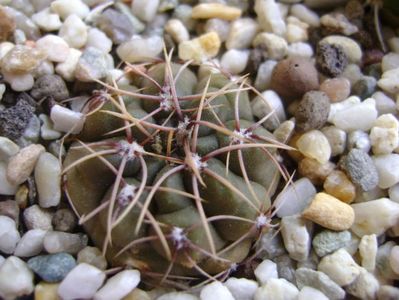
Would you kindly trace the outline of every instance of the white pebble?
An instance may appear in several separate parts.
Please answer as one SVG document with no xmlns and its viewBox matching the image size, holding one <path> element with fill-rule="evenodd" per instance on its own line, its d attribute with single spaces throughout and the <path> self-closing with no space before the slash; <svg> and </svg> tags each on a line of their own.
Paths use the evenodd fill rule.
<svg viewBox="0 0 399 300">
<path fill-rule="evenodd" d="M 393 152 L 393 150 L 399 146 L 399 122 L 395 116 L 391 114 L 385 114 L 380 116 L 376 119 L 370 132 L 370 141 L 372 146 L 372 150 L 375 155 L 386 154 Z"/>
<path fill-rule="evenodd" d="M 50 11 L 50 7 L 40 11 L 36 13 L 31 16 L 32 21 L 42 30 L 46 32 L 55 31 L 60 29 L 62 25 L 62 23 L 58 14 L 55 14 Z"/>
<path fill-rule="evenodd" d="M 382 72 L 385 72 L 394 69 L 399 68 L 399 54 L 397 53 L 392 53 L 392 52 L 383 56 L 381 63 Z"/>
<path fill-rule="evenodd" d="M 81 263 L 71 270 L 61 283 L 58 288 L 58 295 L 64 300 L 70 300 L 82 298 L 86 299 L 94 296 L 96 292 L 103 283 L 106 276 L 104 272 L 90 265 L 85 263 Z"/>
<path fill-rule="evenodd" d="M 359 252 L 361 259 L 361 263 L 362 267 L 371 272 L 373 272 L 375 268 L 376 262 L 376 257 L 378 248 L 378 244 L 377 237 L 374 233 L 370 235 L 365 235 L 362 237 L 358 247 L 359 247 Z"/>
<path fill-rule="evenodd" d="M 308 258 L 311 247 L 311 237 L 309 233 L 308 227 L 311 228 L 311 222 L 305 220 L 298 215 L 288 216 L 282 218 L 281 223 L 281 233 L 285 247 L 288 252 L 289 256 L 293 259 L 297 261 L 304 261 Z"/>
<path fill-rule="evenodd" d="M 9 139 L 5 137 L 1 136 L 0 137 L 0 161 L 8 162 L 6 161 L 10 160 L 8 159 L 18 153 L 20 149 L 19 146 Z M 1 191 L 0 193 L 1 195 Z"/>
<path fill-rule="evenodd" d="M 259 119 L 269 116 L 262 124 L 265 128 L 271 131 L 276 129 L 280 124 L 286 120 L 286 116 L 284 106 L 282 101 L 278 94 L 272 90 L 265 90 L 262 94 L 257 96 L 251 102 L 251 106 L 253 114 Z"/>
<path fill-rule="evenodd" d="M 73 15 L 68 16 L 61 27 L 59 31 L 58 35 L 66 41 L 70 47 L 78 49 L 84 47 L 87 41 L 88 36 L 87 27 L 85 23 L 76 15 L 72 14 Z"/>
<path fill-rule="evenodd" d="M 135 288 L 136 288 L 140 281 L 140 272 L 136 270 L 125 270 L 118 273 L 109 279 L 107 281 L 103 287 L 99 290 L 98 290 L 94 296 L 94 300 L 117 300 L 121 299 L 131 292 Z"/>
<path fill-rule="evenodd" d="M 52 34 L 48 34 L 36 41 L 36 47 L 43 50 L 47 55 L 48 60 L 55 62 L 64 62 L 68 57 L 70 49 L 69 46 L 65 40 L 58 36 Z"/>
<path fill-rule="evenodd" d="M 166 23 L 165 28 L 165 30 L 172 38 L 176 43 L 180 43 L 184 41 L 188 41 L 190 37 L 189 33 L 183 22 L 178 19 L 171 19 Z"/>
<path fill-rule="evenodd" d="M 0 215 L 0 251 L 6 254 L 11 254 L 15 251 L 16 246 L 20 239 L 20 235 L 16 227 L 16 224 L 14 220 L 7 216 Z"/>
<path fill-rule="evenodd" d="M 186 292 L 167 292 L 166 294 L 160 295 L 162 296 L 155 298 L 158 300 L 199 300 L 199 298 L 197 296 L 190 294 Z"/>
<path fill-rule="evenodd" d="M 341 287 L 349 284 L 353 282 L 360 273 L 360 268 L 353 259 L 351 255 L 343 248 L 341 248 L 333 253 L 322 258 L 318 266 L 318 270 L 326 274 Z"/>
<path fill-rule="evenodd" d="M 112 47 L 112 40 L 108 38 L 106 34 L 102 31 L 96 28 L 90 28 L 88 32 L 87 40 L 86 45 L 88 47 L 93 47 L 98 49 L 104 52 L 104 53 L 108 53 L 111 51 Z"/>
<path fill-rule="evenodd" d="M 131 5 L 131 9 L 134 15 L 144 22 L 149 22 L 151 21 L 155 18 L 158 8 L 160 0 L 134 0 Z"/>
<path fill-rule="evenodd" d="M 220 299 L 227 300 L 234 300 L 233 296 L 227 287 L 224 286 L 221 282 L 217 281 L 215 281 L 203 287 L 200 293 L 200 299 L 203 300 L 222 300 Z"/>
<path fill-rule="evenodd" d="M 330 107 L 330 113 L 328 118 L 329 122 L 334 124 L 337 127 L 347 132 L 357 130 L 361 130 L 366 131 L 370 130 L 373 124 L 377 117 L 378 113 L 376 109 L 375 100 L 371 98 L 369 98 L 361 102 L 359 98 L 355 96 L 353 96 L 341 102 L 332 104 Z"/>
<path fill-rule="evenodd" d="M 14 252 L 14 255 L 20 257 L 29 257 L 37 255 L 43 250 L 43 242 L 46 231 L 41 229 L 33 229 L 28 231 L 22 236 L 22 237 L 17 246 Z"/>
<path fill-rule="evenodd" d="M 381 91 L 377 91 L 370 97 L 373 98 L 376 102 L 376 107 L 379 115 L 386 114 L 390 114 L 388 113 L 395 114 L 396 112 L 396 104 L 394 100 Z"/>
<path fill-rule="evenodd" d="M 228 72 L 234 75 L 236 75 L 244 71 L 248 62 L 249 54 L 249 52 L 245 50 L 240 50 L 233 49 L 226 51 L 223 55 L 221 59 L 221 67 Z"/>
<path fill-rule="evenodd" d="M 296 42 L 298 43 L 293 43 L 289 45 L 288 46 L 287 52 L 287 56 L 291 58 L 295 57 L 310 58 L 314 55 L 314 52 L 312 47 L 307 43 L 301 42 Z"/>
<path fill-rule="evenodd" d="M 254 271 L 255 276 L 257 280 L 261 286 L 267 283 L 270 279 L 274 278 L 277 279 L 278 277 L 277 264 L 272 261 L 268 259 L 265 259 L 258 265 Z"/>
<path fill-rule="evenodd" d="M 321 131 L 317 130 L 312 130 L 305 133 L 298 139 L 296 144 L 298 149 L 304 156 L 315 159 L 320 163 L 323 164 L 328 162 L 330 158 L 331 154 L 331 147 L 325 135 Z"/>
<path fill-rule="evenodd" d="M 226 49 L 243 49 L 247 48 L 251 45 L 252 41 L 257 33 L 259 28 L 258 23 L 254 20 L 250 18 L 241 18 L 232 22 L 227 40 L 226 41 Z"/>
<path fill-rule="evenodd" d="M 320 18 L 317 13 L 311 10 L 306 6 L 302 4 L 293 4 L 291 8 L 291 14 L 299 19 L 304 22 L 314 27 L 319 27 L 320 25 Z"/>
<path fill-rule="evenodd" d="M 24 221 L 25 224 L 28 229 L 33 229 L 52 230 L 52 220 L 53 214 L 48 211 L 41 208 L 36 204 L 33 205 L 25 209 L 23 213 Z"/>
<path fill-rule="evenodd" d="M 65 61 L 61 63 L 57 64 L 57 65 L 55 69 L 56 73 L 63 77 L 65 80 L 69 81 L 73 81 L 75 77 L 75 70 L 79 61 L 80 56 L 82 55 L 82 51 L 72 48 L 71 48 L 67 57 Z"/>
<path fill-rule="evenodd" d="M 73 134 L 79 133 L 82 129 L 84 124 L 85 118 L 83 114 L 78 112 L 75 112 L 67 108 L 63 107 L 59 105 L 54 105 L 51 110 L 50 117 L 54 124 L 54 129 L 64 132 L 70 132 Z"/>
<path fill-rule="evenodd" d="M 269 280 L 266 284 L 260 287 L 255 293 L 254 300 L 296 300 L 299 292 L 296 286 L 284 279 L 276 279 L 274 278 Z"/>
<path fill-rule="evenodd" d="M 229 290 L 235 299 L 246 300 L 252 300 L 256 291 L 258 287 L 258 285 L 255 281 L 244 278 L 238 278 L 230 277 L 224 284 Z"/>
<path fill-rule="evenodd" d="M 399 154 L 388 154 L 384 155 L 372 156 L 375 165 L 377 169 L 379 177 L 379 181 L 378 186 L 384 189 L 388 188 L 394 185 L 399 182 Z"/>
<path fill-rule="evenodd" d="M 361 70 L 359 66 L 356 64 L 351 63 L 345 68 L 343 74 L 342 72 L 342 76 L 350 81 L 350 85 L 353 86 L 358 80 L 362 79 L 364 75 L 363 75 Z"/>
<path fill-rule="evenodd" d="M 17 92 L 21 92 L 31 90 L 34 84 L 34 78 L 32 74 L 31 73 L 19 74 L 7 73 L 3 71 L 2 74 L 4 76 L 4 80 L 8 83 L 10 84 L 12 90 L 16 91 Z"/>
<path fill-rule="evenodd" d="M 376 299 L 376 294 L 380 287 L 378 280 L 374 277 L 375 276 L 363 268 L 360 268 L 360 272 L 359 276 L 355 280 L 355 281 L 348 286 L 346 288 L 347 293 L 351 294 L 359 299 Z"/>
<path fill-rule="evenodd" d="M 33 272 L 29 269 L 25 262 L 18 258 L 14 256 L 10 256 L 1 264 L 0 269 L 0 298 L 7 300 L 15 299 L 20 296 L 29 295 L 34 291 L 34 276 Z"/>
<path fill-rule="evenodd" d="M 399 183 L 397 184 L 396 184 L 390 187 L 388 191 L 389 196 L 390 200 L 391 200 L 395 202 L 399 203 Z"/>
<path fill-rule="evenodd" d="M 0 43 L 0 59 L 2 59 L 10 50 L 14 48 L 15 45 L 13 43 L 5 41 L 5 42 Z"/>
<path fill-rule="evenodd" d="M 399 68 L 395 68 L 397 69 L 392 69 L 383 73 L 381 78 L 377 83 L 380 88 L 384 91 L 388 93 L 395 94 L 399 93 L 399 83 L 398 85 L 399 79 Z"/>
<path fill-rule="evenodd" d="M 60 163 L 57 158 L 53 155 L 47 152 L 41 154 L 37 162 L 34 173 L 37 189 L 39 201 L 39 205 L 44 208 L 56 206 L 60 203 L 61 195 L 61 167 Z"/>
<path fill-rule="evenodd" d="M 61 132 L 54 130 L 54 125 L 52 121 L 49 117 L 49 116 L 44 114 L 40 114 L 39 117 L 42 123 L 41 127 L 40 128 L 40 135 L 42 139 L 47 140 L 54 140 L 60 138 L 62 134 Z"/>
<path fill-rule="evenodd" d="M 64 20 L 69 16 L 73 14 L 77 15 L 79 18 L 83 19 L 89 14 L 90 10 L 88 6 L 80 0 L 56 0 L 51 3 L 51 10 L 60 16 Z"/>
<path fill-rule="evenodd" d="M 119 46 L 116 51 L 121 60 L 132 63 L 145 61 L 157 57 L 162 51 L 163 47 L 163 43 L 162 39 L 158 36 L 153 36 L 148 38 L 135 35 L 128 41 L 120 45 Z"/>
<path fill-rule="evenodd" d="M 278 4 L 273 0 L 256 0 L 254 8 L 257 15 L 259 24 L 263 31 L 270 32 L 274 33 L 280 36 L 284 36 L 286 32 L 286 25 L 284 20 L 281 14 Z"/>
<path fill-rule="evenodd" d="M 40 64 L 32 73 L 32 75 L 36 78 L 40 77 L 44 75 L 50 75 L 54 74 L 54 66 L 52 62 L 48 60 L 45 60 L 40 63 Z"/>
<path fill-rule="evenodd" d="M 362 51 L 358 43 L 354 40 L 348 37 L 336 35 L 331 35 L 322 39 L 319 43 L 320 44 L 325 44 L 336 45 L 341 46 L 345 54 L 347 55 L 349 62 L 356 64 L 359 64 L 362 58 Z"/>
<path fill-rule="evenodd" d="M 376 234 L 377 236 L 385 232 L 389 228 L 396 224 L 399 220 L 399 204 L 390 200 L 386 198 L 383 198 L 375 200 L 359 203 L 351 204 L 355 214 L 355 219 L 354 223 L 351 228 L 352 232 L 354 232 L 357 236 L 361 237 L 367 235 Z"/>
<path fill-rule="evenodd" d="M 329 298 L 324 295 L 321 291 L 312 287 L 306 286 L 304 286 L 299 293 L 298 296 L 297 300 L 328 300 Z"/>
<path fill-rule="evenodd" d="M 58 231 L 48 231 L 45 236 L 43 241 L 44 249 L 50 254 L 64 252 L 72 254 L 76 254 L 86 246 L 87 242 L 87 238 L 79 234 L 70 233 Z"/>
<path fill-rule="evenodd" d="M 259 90 L 259 91 L 263 91 L 269 88 L 270 87 L 272 72 L 277 63 L 278 62 L 274 60 L 268 59 L 259 66 L 257 74 L 255 81 L 255 88 Z"/>
<path fill-rule="evenodd" d="M 304 42 L 308 40 L 308 29 L 309 25 L 292 16 L 291 16 L 287 18 L 288 23 L 287 25 L 286 38 L 288 43 Z"/>
<path fill-rule="evenodd" d="M 253 47 L 261 46 L 265 49 L 267 49 L 268 57 L 271 59 L 279 60 L 285 57 L 287 53 L 288 49 L 288 45 L 286 40 L 283 38 L 277 35 L 272 33 L 263 32 L 258 34 L 255 38 L 253 42 Z"/>
</svg>

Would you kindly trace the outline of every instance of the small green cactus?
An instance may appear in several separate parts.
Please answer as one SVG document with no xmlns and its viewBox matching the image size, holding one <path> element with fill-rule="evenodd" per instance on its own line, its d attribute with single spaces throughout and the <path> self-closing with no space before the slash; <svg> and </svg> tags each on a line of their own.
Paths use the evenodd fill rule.
<svg viewBox="0 0 399 300">
<path fill-rule="evenodd" d="M 87 114 L 85 126 L 69 149 L 64 163 L 65 189 L 71 204 L 94 243 L 102 248 L 109 262 L 115 266 L 132 266 L 141 270 L 143 275 L 159 283 L 173 283 L 193 280 L 197 278 L 218 278 L 246 259 L 253 245 L 262 230 L 271 226 L 272 209 L 270 200 L 284 172 L 278 161 L 278 150 L 288 147 L 276 141 L 270 133 L 261 126 L 268 116 L 255 122 L 251 109 L 248 93 L 252 89 L 244 77 L 233 80 L 222 74 L 213 74 L 199 81 L 188 65 L 172 64 L 168 55 L 165 62 L 158 62 L 151 65 L 128 65 L 125 69 L 139 89 L 135 89 L 130 86 L 120 87 L 103 83 L 104 91 L 96 93 L 86 106 Z"/>
</svg>

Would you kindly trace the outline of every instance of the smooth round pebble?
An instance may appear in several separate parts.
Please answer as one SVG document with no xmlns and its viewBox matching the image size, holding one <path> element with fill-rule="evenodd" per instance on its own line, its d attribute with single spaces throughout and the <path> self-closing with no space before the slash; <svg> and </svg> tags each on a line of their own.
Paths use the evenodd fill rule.
<svg viewBox="0 0 399 300">
<path fill-rule="evenodd" d="M 317 90 L 319 87 L 318 73 L 314 65 L 310 60 L 301 58 L 291 58 L 279 61 L 273 70 L 271 81 L 271 88 L 277 92 L 283 99 L 288 101 L 293 99 L 302 97 L 307 92 L 311 90 Z M 291 87 L 288 90 L 287 86 Z"/>
<path fill-rule="evenodd" d="M 53 155 L 47 152 L 41 154 L 39 158 L 35 167 L 34 176 L 37 188 L 38 195 L 39 201 L 39 205 L 44 208 L 56 206 L 60 203 L 61 197 L 61 166 L 59 160 Z"/>
<path fill-rule="evenodd" d="M 296 142 L 297 147 L 300 152 L 305 156 L 314 159 L 323 164 L 329 161 L 331 154 L 331 148 L 329 143 L 327 139 L 321 131 L 317 130 L 312 130 L 303 134 Z"/>
<path fill-rule="evenodd" d="M 22 237 L 15 248 L 14 255 L 20 257 L 29 257 L 37 255 L 43 250 L 43 242 L 46 231 L 41 229 L 34 229 L 27 231 Z"/>
<path fill-rule="evenodd" d="M 116 300 L 121 299 L 127 295 L 135 288 L 136 288 L 140 281 L 140 272 L 136 270 L 125 270 L 118 273 L 112 277 L 108 279 L 104 286 L 99 289 L 94 296 L 94 300 Z"/>
<path fill-rule="evenodd" d="M 351 84 L 349 80 L 343 77 L 339 77 L 337 78 L 333 78 L 327 79 L 322 82 L 320 86 L 320 91 L 322 91 L 326 93 L 332 103 L 343 101 L 349 97 L 351 90 Z"/>
<path fill-rule="evenodd" d="M 277 266 L 276 263 L 270 260 L 266 259 L 267 260 L 264 260 L 258 265 L 254 271 L 255 276 L 258 282 L 261 286 L 267 283 L 267 281 L 271 279 L 272 278 L 278 278 Z"/>
<path fill-rule="evenodd" d="M 224 53 L 221 59 L 221 67 L 228 72 L 234 75 L 236 75 L 242 72 L 246 68 L 248 61 L 249 56 L 249 52 L 244 50 L 242 50 L 230 49 Z"/>
<path fill-rule="evenodd" d="M 81 250 L 77 255 L 77 261 L 80 263 L 86 263 L 94 266 L 101 270 L 105 270 L 107 267 L 107 262 L 101 251 L 97 248 L 95 247 L 87 246 Z"/>
<path fill-rule="evenodd" d="M 92 298 L 103 283 L 106 277 L 104 272 L 92 266 L 85 263 L 81 263 L 71 270 L 64 279 L 61 283 L 58 289 L 58 295 L 65 300 L 82 299 Z"/>
</svg>

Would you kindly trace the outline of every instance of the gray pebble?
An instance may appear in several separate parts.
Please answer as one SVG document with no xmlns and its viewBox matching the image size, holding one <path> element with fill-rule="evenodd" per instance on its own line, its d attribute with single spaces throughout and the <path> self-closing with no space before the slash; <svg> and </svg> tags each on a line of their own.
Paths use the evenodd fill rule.
<svg viewBox="0 0 399 300">
<path fill-rule="evenodd" d="M 87 47 L 83 52 L 83 53 L 79 59 L 78 63 L 75 70 L 75 75 L 77 79 L 85 82 L 89 82 L 94 79 L 98 79 L 103 78 L 107 75 L 107 67 L 108 69 L 107 57 L 105 53 L 98 49 L 93 47 Z"/>
<path fill-rule="evenodd" d="M 96 19 L 96 23 L 97 27 L 107 34 L 108 37 L 112 39 L 115 44 L 119 44 L 126 41 L 130 39 L 130 37 L 138 32 L 134 27 L 129 16 L 126 15 L 112 8 L 108 8 Z"/>
<path fill-rule="evenodd" d="M 380 300 L 395 300 L 399 299 L 399 288 L 392 286 L 386 285 L 382 285 L 378 291 L 377 294 L 377 299 Z"/>
<path fill-rule="evenodd" d="M 324 230 L 315 236 L 312 242 L 313 247 L 316 253 L 320 257 L 322 257 L 350 244 L 351 239 L 351 235 L 349 231 L 336 232 L 328 230 Z"/>
<path fill-rule="evenodd" d="M 24 100 L 19 100 L 17 104 L 9 108 L 0 111 L 0 135 L 8 138 L 14 141 L 21 137 L 21 136 L 27 127 L 32 117 L 35 110 L 28 102 Z"/>
<path fill-rule="evenodd" d="M 0 215 L 3 215 L 9 217 L 15 221 L 18 227 L 19 213 L 19 207 L 16 201 L 12 200 L 7 200 L 5 201 L 1 201 L 0 204 Z"/>
<path fill-rule="evenodd" d="M 33 98 L 39 100 L 45 97 L 50 96 L 57 101 L 63 100 L 69 97 L 69 92 L 67 87 L 64 81 L 60 76 L 47 74 L 36 79 L 33 87 L 30 93 Z"/>
<path fill-rule="evenodd" d="M 290 282 L 294 284 L 296 284 L 296 279 L 295 275 L 296 263 L 293 259 L 291 259 L 289 255 L 282 255 L 275 258 L 274 261 L 277 265 L 277 267 L 279 278 L 283 278 Z"/>
<path fill-rule="evenodd" d="M 321 272 L 312 270 L 307 268 L 298 268 L 295 273 L 296 277 L 297 283 L 298 288 L 301 289 L 305 286 L 309 286 L 319 290 L 325 294 L 329 299 L 333 300 L 344 299 L 345 295 L 345 291 L 325 274 Z"/>
<path fill-rule="evenodd" d="M 368 154 L 361 150 L 356 149 L 352 149 L 347 155 L 344 163 L 344 167 L 349 176 L 353 183 L 359 186 L 363 191 L 368 191 L 376 187 L 378 183 L 378 173 L 373 161 Z"/>
<path fill-rule="evenodd" d="M 365 76 L 359 80 L 353 85 L 352 90 L 352 94 L 355 95 L 359 96 L 361 99 L 365 99 L 370 97 L 374 92 L 376 88 L 377 82 L 377 80 L 373 77 L 369 76 Z"/>
<path fill-rule="evenodd" d="M 54 230 L 58 231 L 69 232 L 73 231 L 73 230 L 77 225 L 78 221 L 74 213 L 70 209 L 64 208 L 66 209 L 60 209 L 56 211 L 53 217 L 52 221 L 53 227 L 54 225 Z"/>
<path fill-rule="evenodd" d="M 276 233 L 276 232 L 277 231 L 272 229 L 267 232 L 263 234 L 258 245 L 257 251 L 259 252 L 259 257 L 263 258 L 264 259 L 272 259 L 278 256 L 282 255 L 286 253 L 281 236 L 281 235 Z"/>
<path fill-rule="evenodd" d="M 28 260 L 28 266 L 46 282 L 58 282 L 64 279 L 67 274 L 76 266 L 76 262 L 73 256 L 67 253 L 59 253 L 47 255 L 37 256 Z"/>
<path fill-rule="evenodd" d="M 379 79 L 381 78 L 382 74 L 381 63 L 377 63 L 369 65 L 364 68 L 364 74 L 371 76 L 378 80 Z"/>
<path fill-rule="evenodd" d="M 318 91 L 310 91 L 305 94 L 300 102 L 298 106 L 295 114 L 296 124 L 297 129 L 301 131 L 308 131 L 314 129 L 318 129 L 322 127 L 327 121 L 330 110 L 330 101 L 328 97 L 324 92 Z"/>
</svg>

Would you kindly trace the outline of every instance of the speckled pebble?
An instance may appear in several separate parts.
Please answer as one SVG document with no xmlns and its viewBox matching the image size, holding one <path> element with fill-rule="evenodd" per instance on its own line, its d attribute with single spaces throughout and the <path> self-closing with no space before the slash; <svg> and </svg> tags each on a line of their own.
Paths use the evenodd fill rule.
<svg viewBox="0 0 399 300">
<path fill-rule="evenodd" d="M 322 43 L 317 46 L 316 62 L 318 69 L 324 74 L 331 77 L 338 77 L 344 70 L 348 63 L 347 57 L 341 46 L 332 44 L 326 44 L 328 43 L 322 44 Z"/>
<path fill-rule="evenodd" d="M 348 245 L 351 240 L 351 235 L 349 231 L 341 231 L 339 232 L 327 230 L 324 230 L 319 233 L 315 235 L 312 242 L 313 248 L 318 256 L 322 257 Z"/>
<path fill-rule="evenodd" d="M 59 253 L 55 254 L 37 256 L 28 260 L 28 266 L 37 274 L 44 280 L 48 282 L 58 282 L 64 279 L 67 274 L 76 266 L 76 262 L 74 258 L 70 254 L 64 253 Z"/>
<path fill-rule="evenodd" d="M 327 121 L 330 110 L 330 101 L 328 97 L 324 92 L 316 91 L 308 91 L 303 97 L 298 106 L 295 114 L 296 124 L 297 129 L 301 131 L 308 131 L 312 129 L 318 129 L 322 127 Z"/>
</svg>

